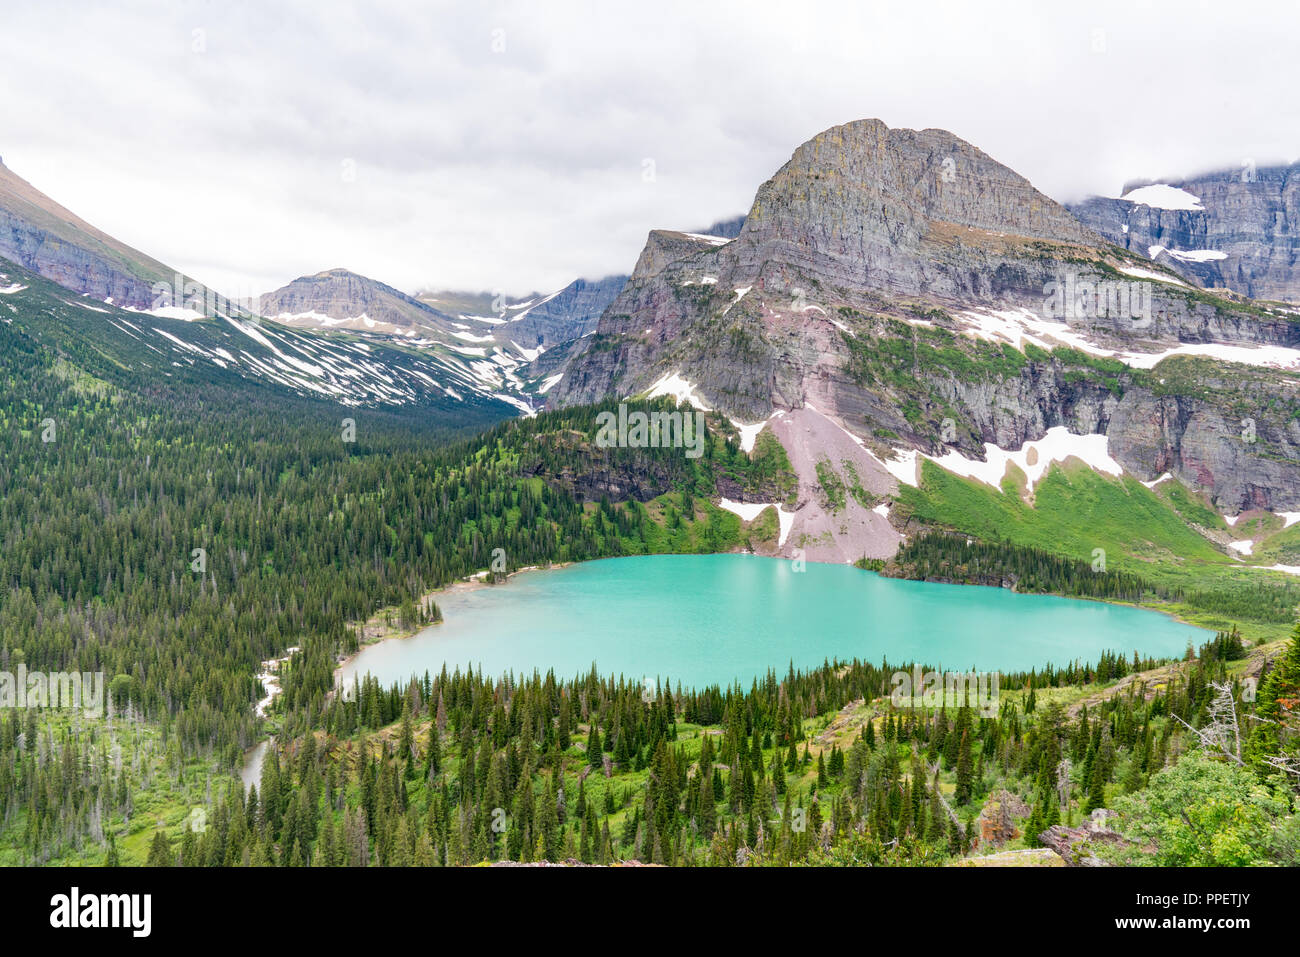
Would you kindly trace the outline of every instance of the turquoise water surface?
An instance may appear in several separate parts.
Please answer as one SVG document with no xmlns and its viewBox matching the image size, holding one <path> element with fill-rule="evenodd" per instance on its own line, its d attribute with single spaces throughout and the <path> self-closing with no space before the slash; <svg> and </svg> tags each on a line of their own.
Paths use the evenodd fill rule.
<svg viewBox="0 0 1300 957">
<path fill-rule="evenodd" d="M 1065 598 L 1015 594 L 1003 589 L 894 580 L 848 566 L 810 563 L 799 573 L 790 561 L 741 555 L 622 557 L 521 574 L 498 586 L 454 591 L 438 597 L 445 621 L 407 639 L 382 642 L 364 650 L 340 670 L 349 686 L 354 675 L 370 672 L 385 683 L 471 665 L 492 675 L 553 669 L 563 679 L 588 671 L 594 661 L 601 674 L 667 678 L 686 686 L 749 681 L 771 669 L 783 677 L 791 661 L 802 670 L 832 659 L 924 663 L 943 670 L 1014 671 L 1079 660 L 1094 661 L 1103 650 L 1155 656 L 1181 656 L 1189 641 L 1200 645 L 1209 633 L 1151 611 Z"/>
</svg>

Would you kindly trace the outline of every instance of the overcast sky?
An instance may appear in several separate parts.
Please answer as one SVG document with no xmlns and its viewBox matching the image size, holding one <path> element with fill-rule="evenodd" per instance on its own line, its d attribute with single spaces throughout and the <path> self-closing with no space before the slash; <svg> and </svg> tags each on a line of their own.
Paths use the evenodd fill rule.
<svg viewBox="0 0 1300 957">
<path fill-rule="evenodd" d="M 1116 191 L 1125 179 L 1300 157 L 1299 5 L 1209 1 L 1096 3 L 796 2 L 649 2 L 282 3 L 197 1 L 180 3 L 6 3 L 0 30 L 0 155 L 10 168 L 98 227 L 233 296 L 262 292 L 305 274 L 340 265 L 404 288 L 498 289 L 513 294 L 558 288 L 573 278 L 629 271 L 650 227 L 696 228 L 747 210 L 757 187 L 804 141 L 829 126 L 874 115 L 892 126 L 947 128 L 1020 172 L 1057 200 Z"/>
</svg>

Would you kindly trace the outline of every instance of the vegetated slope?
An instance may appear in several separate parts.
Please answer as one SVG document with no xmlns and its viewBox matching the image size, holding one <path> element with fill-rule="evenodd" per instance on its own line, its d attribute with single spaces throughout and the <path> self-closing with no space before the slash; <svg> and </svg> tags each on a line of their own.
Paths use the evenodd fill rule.
<svg viewBox="0 0 1300 957">
<path fill-rule="evenodd" d="M 1300 581 L 1283 573 L 1244 567 L 1240 558 L 1206 535 L 1195 497 L 1173 479 L 1150 488 L 1130 478 L 1102 476 L 1079 463 L 1052 467 L 1035 486 L 1032 503 L 1023 498 L 1023 475 L 1007 477 L 1000 489 L 954 475 L 927 461 L 920 485 L 901 489 L 897 511 L 919 540 L 904 547 L 892 562 L 878 566 L 890 573 L 910 577 L 1011 585 L 1023 589 L 1136 601 L 1146 599 L 1172 603 L 1177 611 L 1202 623 L 1224 628 L 1232 621 L 1289 626 L 1295 620 L 1300 599 Z M 1036 556 L 1023 554 L 1035 550 L 1075 560 L 1072 567 L 1035 582 Z M 963 548 L 927 548 L 926 528 L 960 532 Z M 1276 637 L 1277 628 L 1252 629 L 1253 634 Z M 1127 576 L 1121 583 L 1107 577 L 1116 573 Z"/>
<path fill-rule="evenodd" d="M 982 864 L 1056 855 L 1055 864 L 1295 865 L 1297 820 L 1283 795 L 1289 786 L 1269 761 L 1294 752 L 1294 740 L 1248 735 L 1235 761 L 1201 743 L 1185 724 L 1205 729 L 1225 699 L 1238 716 L 1281 714 L 1290 735 L 1297 718 L 1289 703 L 1300 688 L 1300 634 L 1281 648 L 1256 697 L 1243 691 L 1266 664 L 1230 630 L 1207 642 L 1187 662 L 1167 664 L 1107 653 L 1096 662 L 1003 675 L 995 700 L 954 695 L 941 702 L 894 693 L 913 663 L 830 662 L 807 673 L 769 674 L 749 688 L 648 686 L 592 672 L 570 678 L 534 673 L 509 681 L 473 672 L 426 674 L 385 688 L 371 679 L 317 707 L 291 709 L 249 795 L 235 782 L 205 802 L 210 826 L 195 834 L 171 776 L 159 774 L 149 796 L 162 811 L 129 834 L 129 863 L 202 865 L 431 866 L 487 862 L 771 866 L 805 864 L 849 866 Z M 90 838 L 81 846 L 59 845 L 59 860 L 98 862 L 116 850 Z M 89 783 L 102 783 L 105 769 L 91 754 Z M 118 806 L 109 799 L 108 831 L 119 831 Z M 1102 826 L 1075 826 L 1092 814 Z M 1219 840 L 1197 839 L 1209 827 Z"/>
</svg>

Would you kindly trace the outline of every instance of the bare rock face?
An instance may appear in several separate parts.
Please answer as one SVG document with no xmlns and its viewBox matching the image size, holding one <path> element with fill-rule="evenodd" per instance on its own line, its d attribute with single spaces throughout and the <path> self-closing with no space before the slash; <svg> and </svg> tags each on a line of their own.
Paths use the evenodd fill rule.
<svg viewBox="0 0 1300 957">
<path fill-rule="evenodd" d="M 627 275 L 614 275 L 595 280 L 578 279 L 552 295 L 525 309 L 523 315 L 500 328 L 501 334 L 519 346 L 530 349 L 542 347 L 548 350 L 559 344 L 578 339 L 593 332 L 603 311 L 617 296 L 627 279 Z"/>
<path fill-rule="evenodd" d="M 1068 208 L 1083 222 L 1114 243 L 1166 265 L 1205 287 L 1222 287 L 1256 299 L 1300 302 L 1300 164 L 1256 168 L 1247 162 L 1241 168 L 1221 170 L 1167 183 L 1197 198 L 1200 209 L 1167 209 L 1121 199 L 1094 197 Z M 1126 183 L 1123 193 L 1147 183 Z"/>
<path fill-rule="evenodd" d="M 1109 242 L 1008 168 L 944 130 L 892 130 L 874 119 L 829 129 L 808 142 L 760 189 L 737 237 L 727 242 L 687 233 L 653 231 L 628 282 L 566 365 L 564 376 L 546 397 L 553 407 L 637 394 L 673 374 L 687 380 L 709 406 L 748 423 L 812 405 L 884 458 L 901 447 L 984 459 L 984 442 L 1013 449 L 1057 426 L 1109 436 L 1111 456 L 1144 481 L 1170 471 L 1230 512 L 1249 507 L 1300 508 L 1300 396 L 1293 374 L 1197 360 L 1175 365 L 1176 377 L 1137 364 L 1104 369 L 1082 352 L 1023 351 L 1019 335 L 990 332 L 981 324 L 991 316 L 1028 315 L 1050 348 L 1086 341 L 1089 349 L 1151 354 L 1181 346 L 1223 344 L 1300 349 L 1300 317 L 1285 309 L 1210 295 L 1172 269 Z M 1142 318 L 1116 311 L 1053 315 L 1044 299 L 1046 291 L 1069 275 L 1125 287 L 1144 284 L 1149 306 Z M 1243 442 L 1249 418 L 1254 438 Z"/>
</svg>

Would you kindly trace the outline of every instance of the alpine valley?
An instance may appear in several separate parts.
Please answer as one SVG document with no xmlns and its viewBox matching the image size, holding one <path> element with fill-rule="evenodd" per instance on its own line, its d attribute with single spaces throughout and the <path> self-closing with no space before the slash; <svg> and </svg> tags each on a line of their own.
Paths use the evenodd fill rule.
<svg viewBox="0 0 1300 957">
<path fill-rule="evenodd" d="M 6 709 L 0 716 L 0 863 L 428 865 L 489 861 L 702 864 L 1235 864 L 1300 862 L 1295 802 L 1300 675 L 1300 168 L 1277 166 L 1127 184 L 1121 195 L 1064 206 L 956 135 L 860 120 L 820 132 L 759 187 L 747 213 L 688 230 L 652 229 L 632 270 L 514 299 L 494 291 L 404 290 L 334 267 L 253 298 L 232 299 L 96 229 L 0 165 L 0 672 L 105 673 L 107 694 L 96 710 Z M 762 579 L 794 590 L 807 562 L 840 566 L 817 594 L 899 579 L 1118 603 L 1201 627 L 1204 639 L 1175 657 L 1117 646 L 1086 662 L 1066 647 L 1039 667 L 1003 673 L 997 707 L 897 695 L 897 675 L 935 662 L 900 649 L 880 664 L 842 657 L 796 672 L 794 648 L 749 681 L 693 687 L 607 673 L 497 675 L 441 665 L 386 686 L 370 676 L 336 685 L 335 670 L 366 646 L 434 628 L 473 591 L 520 572 L 594 559 L 746 552 L 796 569 Z M 707 432 L 698 457 L 672 441 L 602 441 L 601 422 L 670 421 L 699 411 Z M 610 628 L 634 642 L 637 622 L 610 611 Z M 1226 711 L 1242 724 L 1235 747 L 1224 736 Z M 1231 836 L 1202 847 L 1182 830 Z"/>
</svg>

